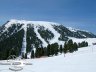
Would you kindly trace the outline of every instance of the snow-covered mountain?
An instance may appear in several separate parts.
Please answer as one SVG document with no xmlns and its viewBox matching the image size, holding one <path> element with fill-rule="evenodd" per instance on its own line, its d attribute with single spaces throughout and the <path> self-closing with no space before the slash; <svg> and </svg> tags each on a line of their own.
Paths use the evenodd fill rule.
<svg viewBox="0 0 96 72">
<path fill-rule="evenodd" d="M 60 45 L 62 44 L 63 45 L 65 41 L 66 41 L 71 38 L 80 38 L 78 39 L 85 38 L 96 38 L 96 35 L 93 34 L 89 32 L 81 30 L 70 28 L 72 27 L 68 27 L 68 28 L 64 26 L 61 24 L 56 23 L 52 22 L 40 21 L 33 21 L 19 20 L 15 20 L 14 19 L 7 21 L 0 29 L 0 45 L 1 43 L 0 47 L 5 49 L 9 48 L 7 49 L 11 48 L 9 49 L 15 48 L 17 51 L 26 53 L 26 51 L 29 52 L 33 49 L 31 48 L 37 48 L 42 46 L 45 47 L 49 44 L 56 43 L 56 42 Z M 19 49 L 16 49 L 17 48 Z"/>
<path fill-rule="evenodd" d="M 1 41 L 20 31 L 23 30 L 24 32 L 23 36 L 24 34 L 25 36 L 23 37 L 28 36 L 29 36 L 31 30 L 32 31 L 33 31 L 37 38 L 42 42 L 43 46 L 45 46 L 49 43 L 52 43 L 61 41 L 65 41 L 69 38 L 67 37 L 83 38 L 95 38 L 96 36 L 96 35 L 93 34 L 87 31 L 83 31 L 83 30 L 76 29 L 69 27 L 67 28 L 65 27 L 61 24 L 56 23 L 52 22 L 38 21 L 32 21 L 18 20 L 13 20 L 13 19 L 8 21 L 1 27 L 0 28 L 1 28 L 0 33 L 0 41 Z M 30 38 L 31 39 L 33 35 L 31 35 Z"/>
</svg>

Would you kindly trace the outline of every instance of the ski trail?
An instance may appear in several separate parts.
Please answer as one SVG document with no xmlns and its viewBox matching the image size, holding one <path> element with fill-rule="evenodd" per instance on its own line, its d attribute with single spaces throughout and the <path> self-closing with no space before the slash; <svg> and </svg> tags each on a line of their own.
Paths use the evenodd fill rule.
<svg viewBox="0 0 96 72">
<path fill-rule="evenodd" d="M 54 29 L 52 25 L 49 25 L 51 26 L 47 28 L 54 34 L 54 38 L 49 41 L 50 45 L 51 44 L 55 42 L 59 42 L 58 38 L 60 37 L 60 34 Z"/>
<path fill-rule="evenodd" d="M 27 43 L 26 41 L 27 29 L 27 24 L 24 24 L 23 28 L 24 30 L 24 35 L 22 45 L 21 54 L 24 53 L 25 55 L 26 51 L 26 47 Z"/>
<path fill-rule="evenodd" d="M 58 43 L 59 45 L 63 45 L 64 43 L 64 41 L 60 41 L 59 39 L 60 35 L 54 28 L 52 24 L 50 23 L 51 24 L 43 25 L 43 26 L 54 34 L 54 37 L 50 40 L 48 40 L 50 44 L 54 43 Z"/>
<path fill-rule="evenodd" d="M 46 47 L 48 45 L 44 39 L 42 38 L 38 32 L 38 28 L 35 26 L 34 25 L 34 30 L 37 36 L 42 42 L 43 44 L 42 43 L 43 47 Z"/>
</svg>

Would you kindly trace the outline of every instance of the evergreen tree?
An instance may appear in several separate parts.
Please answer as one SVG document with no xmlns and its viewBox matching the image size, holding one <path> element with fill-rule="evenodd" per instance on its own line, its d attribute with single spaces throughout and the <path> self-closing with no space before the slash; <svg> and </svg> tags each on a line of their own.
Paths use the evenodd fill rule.
<svg viewBox="0 0 96 72">
<path fill-rule="evenodd" d="M 78 43 L 78 48 L 84 47 L 88 46 L 88 42 L 82 41 L 84 42 Z"/>
<path fill-rule="evenodd" d="M 40 57 L 43 56 L 44 56 L 44 50 L 43 46 L 41 46 L 40 51 Z"/>
<path fill-rule="evenodd" d="M 55 48 L 54 46 L 55 54 L 56 55 L 58 55 L 59 49 L 58 51 L 59 46 L 58 43 L 54 43 Z"/>
<path fill-rule="evenodd" d="M 59 51 L 58 49 L 59 47 L 58 43 L 53 43 L 55 44 L 51 44 L 51 53 L 52 57 L 53 55 L 57 55 Z"/>
<path fill-rule="evenodd" d="M 85 42 L 86 46 L 88 46 L 88 42 Z"/>
<path fill-rule="evenodd" d="M 60 47 L 60 53 L 62 53 L 63 49 L 61 44 Z"/>
<path fill-rule="evenodd" d="M 9 56 L 12 55 L 16 55 L 16 52 L 14 48 L 12 48 L 9 52 Z"/>
<path fill-rule="evenodd" d="M 35 57 L 39 57 L 39 48 L 36 48 Z"/>
<path fill-rule="evenodd" d="M 50 44 L 48 44 L 47 49 L 47 56 L 50 56 L 51 54 L 51 49 Z"/>
<path fill-rule="evenodd" d="M 76 51 L 78 50 L 78 46 L 76 42 L 75 42 L 73 46 L 75 52 Z"/>
<path fill-rule="evenodd" d="M 27 53 L 25 53 L 25 59 L 27 59 Z"/>
<path fill-rule="evenodd" d="M 81 46 L 81 43 L 78 43 L 78 48 L 82 47 Z"/>
<path fill-rule="evenodd" d="M 44 52 L 44 56 L 47 56 L 47 48 L 45 47 L 43 48 Z"/>
<path fill-rule="evenodd" d="M 35 57 L 34 52 L 34 50 L 32 50 L 31 54 L 31 58 L 34 58 Z"/>
<path fill-rule="evenodd" d="M 63 49 L 65 55 L 68 51 L 67 43 L 65 41 L 64 46 L 64 51 Z"/>
<path fill-rule="evenodd" d="M 68 42 L 68 49 L 70 53 L 74 52 L 73 45 L 73 41 L 70 39 Z"/>
<path fill-rule="evenodd" d="M 24 53 L 20 54 L 22 55 L 22 59 L 26 58 L 25 57 L 25 54 Z"/>
</svg>

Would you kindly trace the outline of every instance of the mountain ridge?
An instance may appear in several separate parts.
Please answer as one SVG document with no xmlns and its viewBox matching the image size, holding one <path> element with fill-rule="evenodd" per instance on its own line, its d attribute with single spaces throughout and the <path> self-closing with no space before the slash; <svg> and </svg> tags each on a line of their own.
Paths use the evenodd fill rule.
<svg viewBox="0 0 96 72">
<path fill-rule="evenodd" d="M 34 21 L 18 20 L 13 20 L 13 19 L 8 21 L 1 27 L 0 32 L 0 44 L 1 42 L 0 48 L 8 49 L 8 50 L 12 49 L 16 49 L 19 50 L 19 53 L 23 52 L 21 53 L 31 52 L 33 48 L 43 47 L 41 46 L 45 47 L 49 44 L 58 43 L 60 45 L 64 45 L 64 42 L 68 40 L 69 39 L 71 38 L 69 37 L 78 38 L 96 38 L 96 35 L 93 34 L 89 32 L 84 31 L 71 28 L 71 29 L 68 28 L 61 24 L 53 22 L 41 21 Z"/>
<path fill-rule="evenodd" d="M 63 25 L 58 23 L 45 21 L 32 21 L 20 20 L 12 19 L 8 21 L 1 27 L 0 34 L 4 34 L 2 33 L 7 32 L 9 31 L 7 30 L 13 26 L 17 27 L 15 26 L 19 27 L 20 25 L 20 28 L 17 28 L 17 33 L 20 29 L 21 31 L 23 29 L 26 33 L 29 27 L 30 29 L 30 25 L 32 27 L 33 25 L 34 30 L 37 35 L 39 35 L 39 38 L 42 38 L 44 36 L 40 34 L 40 30 L 45 30 L 50 31 L 50 34 L 52 34 L 52 32 L 55 37 L 55 39 L 53 40 L 55 40 L 60 37 L 61 34 L 65 34 L 62 36 L 67 37 L 65 36 L 70 37 L 74 37 L 79 38 L 80 35 L 80 38 L 85 38 L 89 37 L 83 34 L 85 31 L 85 33 L 90 35 L 89 38 L 91 37 L 94 38 L 96 37 L 96 35 L 95 35 L 90 32 L 82 30 L 76 29 L 70 27 L 66 27 Z M 50 42 L 51 44 L 55 42 L 53 42 L 52 43 L 52 39 Z M 66 31 L 67 29 L 68 33 L 66 35 Z M 71 33 L 74 33 L 72 36 Z M 77 36 L 75 36 L 76 34 L 77 32 Z M 14 30 L 13 35 L 15 32 Z M 57 41 L 59 40 L 55 41 L 56 42 L 59 42 Z"/>
</svg>

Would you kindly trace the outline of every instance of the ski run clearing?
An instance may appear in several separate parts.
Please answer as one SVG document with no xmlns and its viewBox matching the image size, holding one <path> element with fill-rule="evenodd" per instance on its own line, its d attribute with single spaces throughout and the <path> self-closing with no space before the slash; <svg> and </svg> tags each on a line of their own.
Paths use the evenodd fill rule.
<svg viewBox="0 0 96 72">
<path fill-rule="evenodd" d="M 76 52 L 72 53 L 67 53 L 64 58 L 64 54 L 60 54 L 57 56 L 42 58 L 31 59 L 23 60 L 24 61 L 32 63 L 32 65 L 27 66 L 29 65 L 27 65 L 22 68 L 24 69 L 18 72 L 96 72 L 96 45 L 90 45 L 92 46 L 82 48 L 78 48 L 80 49 Z M 9 70 L 9 67 L 11 66 L 5 65 L 0 65 L 0 72 L 13 72 Z M 5 61 L 0 61 L 0 62 L 4 62 Z"/>
</svg>

